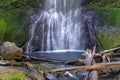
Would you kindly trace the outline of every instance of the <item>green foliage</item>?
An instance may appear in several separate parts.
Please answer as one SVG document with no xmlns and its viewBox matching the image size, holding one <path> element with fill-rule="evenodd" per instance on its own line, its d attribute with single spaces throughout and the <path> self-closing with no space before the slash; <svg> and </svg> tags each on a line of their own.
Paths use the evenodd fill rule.
<svg viewBox="0 0 120 80">
<path fill-rule="evenodd" d="M 111 9 L 106 9 L 110 11 L 106 11 L 106 13 L 109 12 L 108 16 L 106 17 L 108 17 L 107 20 L 107 21 L 109 24 L 110 25 L 115 26 L 113 25 L 118 26 L 120 26 L 120 9 L 118 8 L 115 8 Z"/>
<path fill-rule="evenodd" d="M 0 39 L 2 39 L 2 36 L 3 38 L 6 30 L 6 26 L 7 27 L 5 19 L 4 20 L 1 16 L 0 18 Z"/>
<path fill-rule="evenodd" d="M 120 2 L 120 0 L 92 0 L 89 5 L 89 6 L 92 5 L 96 6 L 97 7 L 110 7 L 108 8 L 113 7 L 120 8 L 120 4 L 119 6 Z"/>
<path fill-rule="evenodd" d="M 37 1 L 40 1 L 41 2 L 45 0 L 33 0 L 35 1 L 31 0 L 0 0 L 0 41 L 9 41 L 14 42 L 19 46 L 23 46 L 23 43 L 24 45 L 28 37 L 28 29 L 29 21 L 28 23 L 25 19 L 27 10 L 32 8 L 33 7 L 39 7 L 35 5 L 37 5 Z"/>
<path fill-rule="evenodd" d="M 14 69 L 10 68 L 12 69 L 8 69 L 1 71 L 0 72 L 0 80 L 28 80 L 28 77 L 25 75 L 27 74 L 22 71 L 17 69 Z"/>
<path fill-rule="evenodd" d="M 0 0 L 0 10 L 4 10 L 5 11 L 13 9 L 27 9 L 36 8 L 40 8 L 40 6 L 41 8 L 40 3 L 43 3 L 44 0 Z"/>
<path fill-rule="evenodd" d="M 22 76 L 22 77 L 19 75 L 11 75 L 11 76 L 4 78 L 0 79 L 1 80 L 28 80 L 28 78 Z"/>
<path fill-rule="evenodd" d="M 99 22 L 100 23 L 102 24 L 99 25 L 103 25 L 104 27 L 104 25 L 115 26 L 120 26 L 120 8 L 103 8 L 102 6 L 102 8 L 90 6 L 89 9 L 95 11 L 97 16 L 98 16 Z M 103 21 L 105 23 L 102 23 Z M 103 20 L 100 20 L 101 19 Z"/>
<path fill-rule="evenodd" d="M 15 42 L 18 46 L 22 46 L 25 42 L 27 40 L 28 28 L 27 22 L 25 23 L 26 10 L 19 9 L 15 9 L 13 10 L 9 10 L 5 12 L 0 14 L 0 40 L 4 41 L 8 41 Z"/>
<path fill-rule="evenodd" d="M 19 8 L 27 8 L 27 0 L 0 0 L 0 8 L 1 8 L 5 10 Z"/>
</svg>

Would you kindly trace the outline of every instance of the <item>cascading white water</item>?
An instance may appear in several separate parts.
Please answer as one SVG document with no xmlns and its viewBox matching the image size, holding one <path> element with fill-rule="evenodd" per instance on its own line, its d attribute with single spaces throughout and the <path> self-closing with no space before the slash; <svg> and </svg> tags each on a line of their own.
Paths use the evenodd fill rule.
<svg viewBox="0 0 120 80">
<path fill-rule="evenodd" d="M 84 32 L 82 23 L 81 18 L 81 8 L 82 10 L 81 4 L 81 0 L 45 0 L 44 4 L 44 8 L 40 13 L 40 14 L 35 16 L 37 17 L 36 21 L 34 21 L 30 28 L 30 38 L 27 45 L 27 49 L 26 52 L 31 52 L 36 50 L 39 51 L 45 51 L 58 50 L 62 50 L 69 49 L 76 50 L 85 49 L 85 44 L 84 39 L 82 39 L 83 32 Z"/>
</svg>

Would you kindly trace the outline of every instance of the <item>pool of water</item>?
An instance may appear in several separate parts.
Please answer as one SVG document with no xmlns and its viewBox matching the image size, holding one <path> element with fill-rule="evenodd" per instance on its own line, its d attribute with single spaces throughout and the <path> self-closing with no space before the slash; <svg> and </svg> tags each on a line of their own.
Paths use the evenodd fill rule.
<svg viewBox="0 0 120 80">
<path fill-rule="evenodd" d="M 33 52 L 25 53 L 25 55 L 30 55 L 36 57 L 38 57 L 39 59 L 39 57 L 53 60 L 66 61 L 71 61 L 82 58 L 83 60 L 84 56 L 81 55 L 84 54 L 85 51 L 83 50 L 54 50 L 52 51 L 39 51 Z"/>
</svg>

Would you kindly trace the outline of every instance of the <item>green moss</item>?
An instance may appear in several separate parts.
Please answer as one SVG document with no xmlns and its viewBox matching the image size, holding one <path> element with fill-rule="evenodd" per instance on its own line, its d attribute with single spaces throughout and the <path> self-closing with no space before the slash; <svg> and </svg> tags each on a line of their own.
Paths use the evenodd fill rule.
<svg viewBox="0 0 120 80">
<path fill-rule="evenodd" d="M 1 79 L 0 80 L 28 80 L 28 78 L 19 76 L 20 75 L 11 75 L 11 76 Z"/>
<path fill-rule="evenodd" d="M 5 41 L 9 41 L 14 42 L 19 46 L 21 46 L 26 42 L 28 34 L 28 25 L 29 24 L 25 23 L 26 11 L 28 10 L 18 9 L 13 9 L 15 10 L 10 10 L 0 14 L 0 40 Z"/>
<path fill-rule="evenodd" d="M 97 32 L 97 36 L 99 40 L 99 42 L 100 42 L 103 49 L 109 49 L 114 47 L 118 44 L 120 43 L 120 29 L 115 30 L 113 29 L 109 29 L 105 31 L 100 30 Z"/>
<path fill-rule="evenodd" d="M 6 69 L 8 70 L 4 70 L 0 72 L 0 80 L 28 80 L 28 78 L 27 78 L 25 73 L 22 71 L 15 69 Z"/>
</svg>

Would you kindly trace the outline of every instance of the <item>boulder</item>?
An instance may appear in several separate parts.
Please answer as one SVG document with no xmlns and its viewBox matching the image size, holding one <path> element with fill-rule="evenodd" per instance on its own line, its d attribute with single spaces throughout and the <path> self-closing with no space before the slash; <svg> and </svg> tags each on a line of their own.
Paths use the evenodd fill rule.
<svg viewBox="0 0 120 80">
<path fill-rule="evenodd" d="M 23 49 L 18 47 L 17 46 L 15 43 L 7 42 L 5 42 L 1 45 L 0 54 L 3 58 L 8 60 L 19 59 L 21 58 L 23 53 Z"/>
</svg>

